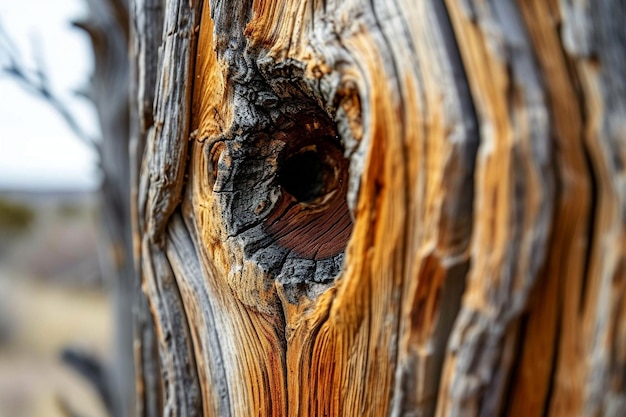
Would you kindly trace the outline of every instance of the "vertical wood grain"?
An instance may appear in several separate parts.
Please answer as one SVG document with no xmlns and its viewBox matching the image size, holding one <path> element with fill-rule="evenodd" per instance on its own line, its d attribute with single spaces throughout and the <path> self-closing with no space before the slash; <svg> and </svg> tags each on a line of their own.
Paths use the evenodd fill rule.
<svg viewBox="0 0 626 417">
<path fill-rule="evenodd" d="M 160 357 L 164 415 L 362 416 L 620 416 L 624 402 L 625 324 L 623 147 L 624 143 L 624 31 L 618 23 L 624 12 L 616 2 L 600 1 L 591 6 L 572 1 L 373 1 L 267 0 L 183 2 L 166 0 L 158 65 L 153 69 L 144 60 L 157 43 L 139 44 L 139 64 L 155 75 L 144 79 L 137 106 L 149 128 L 138 184 L 136 241 L 144 287 L 155 324 Z M 300 201 L 283 186 L 284 166 L 294 150 L 316 155 L 331 166 L 319 177 L 337 188 L 313 201 Z M 348 229 L 351 238 L 324 243 L 327 223 L 335 238 Z M 339 198 L 345 204 L 322 215 Z M 146 101 L 153 100 L 152 124 Z M 154 95 L 145 91 L 154 79 Z M 303 219 L 300 229 L 287 229 Z"/>
</svg>

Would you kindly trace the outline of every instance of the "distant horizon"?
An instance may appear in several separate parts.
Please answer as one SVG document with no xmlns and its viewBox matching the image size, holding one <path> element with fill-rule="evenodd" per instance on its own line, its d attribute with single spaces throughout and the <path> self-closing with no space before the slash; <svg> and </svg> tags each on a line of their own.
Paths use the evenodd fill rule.
<svg viewBox="0 0 626 417">
<path fill-rule="evenodd" d="M 25 184 L 13 183 L 6 183 L 0 182 L 0 195 L 9 193 L 20 194 L 20 193 L 27 194 L 62 194 L 85 193 L 97 193 L 100 189 L 100 185 L 90 186 L 69 183 L 61 184 L 45 184 L 41 185 L 32 183 Z"/>
</svg>

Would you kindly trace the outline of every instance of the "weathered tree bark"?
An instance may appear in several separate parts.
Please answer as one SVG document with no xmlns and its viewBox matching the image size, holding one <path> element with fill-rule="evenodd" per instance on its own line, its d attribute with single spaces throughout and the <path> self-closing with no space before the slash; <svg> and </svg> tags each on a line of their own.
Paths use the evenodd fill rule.
<svg viewBox="0 0 626 417">
<path fill-rule="evenodd" d="M 626 149 L 626 9 L 621 2 L 607 0 L 447 1 L 135 0 L 132 6 L 133 102 L 135 253 L 145 298 L 135 303 L 136 414 L 192 416 L 626 416 L 626 190 L 624 186 Z"/>
</svg>

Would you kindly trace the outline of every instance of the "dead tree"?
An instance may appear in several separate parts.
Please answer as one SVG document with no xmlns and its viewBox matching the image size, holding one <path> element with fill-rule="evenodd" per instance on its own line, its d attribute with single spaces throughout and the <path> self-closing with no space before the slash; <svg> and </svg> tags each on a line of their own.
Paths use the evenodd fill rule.
<svg viewBox="0 0 626 417">
<path fill-rule="evenodd" d="M 135 71 L 133 92 L 134 246 L 144 299 L 135 302 L 136 416 L 620 416 L 626 414 L 626 196 L 625 179 L 626 109 L 626 9 L 620 1 L 442 1 L 277 1 L 136 0 L 131 7 L 131 54 Z"/>
</svg>

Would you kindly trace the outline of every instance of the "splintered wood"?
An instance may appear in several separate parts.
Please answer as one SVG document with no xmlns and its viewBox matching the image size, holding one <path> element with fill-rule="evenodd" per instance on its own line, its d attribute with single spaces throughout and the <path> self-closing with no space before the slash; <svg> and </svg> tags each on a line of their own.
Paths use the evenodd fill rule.
<svg viewBox="0 0 626 417">
<path fill-rule="evenodd" d="M 626 308 L 625 227 L 626 106 L 624 10 L 607 0 L 588 5 L 555 1 L 350 1 L 340 2 L 279 0 L 180 2 L 168 0 L 154 97 L 155 121 L 148 134 L 140 176 L 137 237 L 144 285 L 155 325 L 163 382 L 159 396 L 164 414 L 218 416 L 626 416 Z"/>
</svg>

